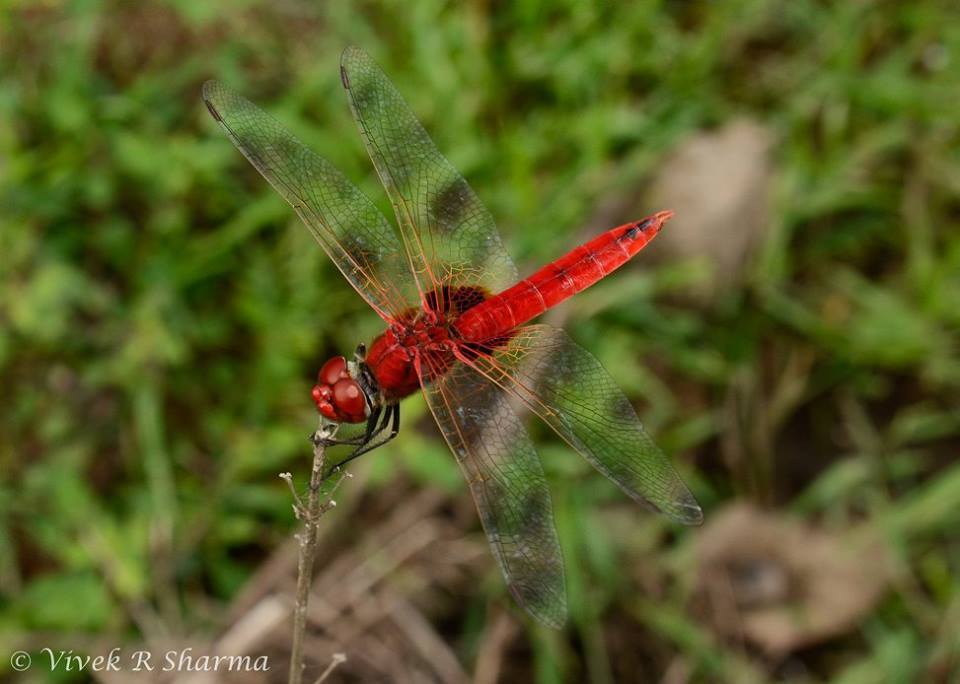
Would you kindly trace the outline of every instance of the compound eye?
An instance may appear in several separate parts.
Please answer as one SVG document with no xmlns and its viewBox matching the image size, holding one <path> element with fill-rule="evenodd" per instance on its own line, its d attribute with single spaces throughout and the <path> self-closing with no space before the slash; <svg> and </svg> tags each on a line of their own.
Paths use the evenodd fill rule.
<svg viewBox="0 0 960 684">
<path fill-rule="evenodd" d="M 345 415 L 353 422 L 360 422 L 365 419 L 366 403 L 363 393 L 358 384 L 349 377 L 338 381 L 333 387 L 333 403 L 341 413 Z"/>
<path fill-rule="evenodd" d="M 333 405 L 329 403 L 321 403 L 317 405 L 319 413 L 329 420 L 336 422 L 341 422 L 342 418 Z"/>
<path fill-rule="evenodd" d="M 330 387 L 326 385 L 318 385 L 313 386 L 312 393 L 312 397 L 319 413 L 325 417 L 333 421 L 338 422 L 340 418 L 332 402 L 332 391 Z"/>
<path fill-rule="evenodd" d="M 341 356 L 336 356 L 327 361 L 320 370 L 318 374 L 318 379 L 321 383 L 332 386 L 341 379 L 347 377 L 347 363 L 345 357 Z"/>
</svg>

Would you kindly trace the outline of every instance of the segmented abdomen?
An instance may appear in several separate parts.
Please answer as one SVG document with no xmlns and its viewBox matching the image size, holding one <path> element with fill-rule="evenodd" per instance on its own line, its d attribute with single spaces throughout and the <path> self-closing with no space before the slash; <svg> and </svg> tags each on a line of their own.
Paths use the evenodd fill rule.
<svg viewBox="0 0 960 684">
<path fill-rule="evenodd" d="M 672 216 L 672 212 L 663 211 L 645 219 L 613 228 L 551 263 L 524 280 L 464 312 L 453 324 L 454 331 L 466 342 L 483 342 L 502 335 L 534 318 L 552 307 L 595 283 L 621 266 L 641 250 L 659 231 L 663 223 Z"/>
</svg>

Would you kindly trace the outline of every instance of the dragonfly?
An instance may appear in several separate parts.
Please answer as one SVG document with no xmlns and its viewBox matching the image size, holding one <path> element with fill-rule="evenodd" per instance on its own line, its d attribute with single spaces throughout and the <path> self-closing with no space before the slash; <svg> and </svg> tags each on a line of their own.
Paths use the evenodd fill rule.
<svg viewBox="0 0 960 684">
<path fill-rule="evenodd" d="M 630 401 L 597 359 L 558 327 L 530 321 L 620 268 L 654 238 L 673 213 L 667 210 L 608 230 L 522 279 L 504 246 L 492 216 L 464 178 L 440 152 L 395 86 L 366 51 L 349 46 L 341 56 L 340 74 L 354 120 L 396 216 L 396 228 L 345 175 L 298 140 L 275 119 L 220 82 L 210 81 L 203 86 L 203 99 L 211 115 L 248 160 L 290 205 L 349 283 L 382 319 L 386 329 L 368 345 L 359 344 L 351 360 L 337 355 L 322 365 L 311 394 L 319 414 L 332 423 L 355 425 L 357 435 L 326 438 L 324 445 L 347 444 L 352 449 L 340 465 L 392 440 L 400 429 L 400 400 L 420 391 L 467 482 L 495 559 L 516 602 L 539 622 L 557 629 L 565 623 L 567 611 L 563 561 L 553 518 L 551 498 L 542 465 L 524 425 L 525 416 L 535 415 L 630 498 L 686 526 L 702 523 L 702 510 L 669 461 L 644 430 Z"/>
</svg>

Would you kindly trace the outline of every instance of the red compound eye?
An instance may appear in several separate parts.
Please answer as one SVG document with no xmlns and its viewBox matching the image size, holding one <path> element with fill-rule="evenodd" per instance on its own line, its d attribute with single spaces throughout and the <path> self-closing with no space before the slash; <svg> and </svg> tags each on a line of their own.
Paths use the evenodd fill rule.
<svg viewBox="0 0 960 684">
<path fill-rule="evenodd" d="M 319 413 L 328 419 L 339 422 L 341 419 L 336 410 L 332 402 L 332 392 L 330 387 L 325 385 L 315 385 L 312 390 L 312 396 Z"/>
<path fill-rule="evenodd" d="M 320 383 L 332 386 L 340 379 L 347 377 L 347 364 L 346 359 L 342 356 L 336 356 L 327 361 L 320 370 L 318 375 L 318 379 Z"/>
<path fill-rule="evenodd" d="M 345 378 L 338 381 L 333 387 L 333 396 L 332 400 L 339 413 L 343 416 L 342 420 L 346 420 L 350 422 L 362 422 L 366 417 L 366 402 L 362 390 L 354 380 L 349 378 Z"/>
<path fill-rule="evenodd" d="M 325 417 L 336 422 L 345 422 L 358 423 L 366 420 L 366 398 L 358 383 L 350 377 L 345 357 L 338 356 L 332 358 L 325 363 L 318 373 L 318 384 L 312 389 L 312 395 L 319 413 Z"/>
</svg>

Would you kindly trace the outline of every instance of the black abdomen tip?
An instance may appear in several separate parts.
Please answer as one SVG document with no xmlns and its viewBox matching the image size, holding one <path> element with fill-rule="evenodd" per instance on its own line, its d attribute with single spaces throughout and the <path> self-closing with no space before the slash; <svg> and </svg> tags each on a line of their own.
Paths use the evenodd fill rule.
<svg viewBox="0 0 960 684">
<path fill-rule="evenodd" d="M 622 239 L 628 240 L 632 240 L 637 238 L 639 234 L 644 232 L 652 223 L 651 219 L 646 219 L 632 225 L 628 230 L 623 233 Z"/>
</svg>

